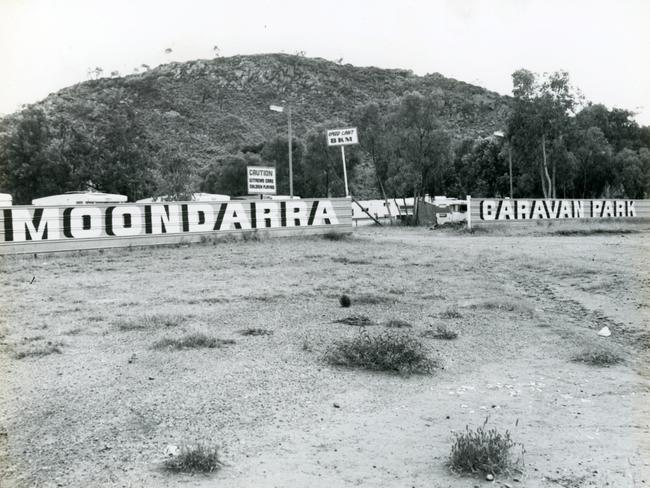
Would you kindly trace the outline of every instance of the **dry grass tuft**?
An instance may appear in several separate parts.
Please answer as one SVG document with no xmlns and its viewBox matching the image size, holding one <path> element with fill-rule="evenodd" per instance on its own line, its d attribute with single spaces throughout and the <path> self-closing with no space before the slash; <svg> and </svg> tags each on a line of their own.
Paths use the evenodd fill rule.
<svg viewBox="0 0 650 488">
<path fill-rule="evenodd" d="M 623 357 L 613 350 L 605 348 L 602 346 L 591 346 L 573 356 L 572 360 L 575 362 L 581 362 L 589 365 L 596 366 L 607 367 L 618 364 L 623 362 Z"/>
<path fill-rule="evenodd" d="M 459 311 L 457 306 L 453 306 L 448 308 L 444 311 L 440 313 L 440 317 L 444 319 L 455 319 L 462 318 L 462 314 Z"/>
<path fill-rule="evenodd" d="M 211 473 L 220 470 L 224 465 L 219 456 L 218 447 L 209 447 L 202 444 L 199 444 L 193 447 L 182 447 L 179 454 L 165 461 L 164 468 L 168 471 L 176 473 Z"/>
<path fill-rule="evenodd" d="M 390 328 L 411 328 L 412 326 L 413 325 L 408 322 L 403 320 L 397 319 L 392 319 L 388 321 L 387 321 L 385 325 Z"/>
<path fill-rule="evenodd" d="M 445 326 L 438 326 L 435 331 L 430 329 L 425 331 L 421 334 L 424 337 L 429 337 L 437 339 L 448 340 L 453 340 L 458 337 L 458 333 L 450 329 Z"/>
<path fill-rule="evenodd" d="M 333 257 L 332 260 L 333 262 L 340 263 L 348 265 L 348 264 L 357 265 L 368 265 L 373 264 L 371 261 L 363 259 L 352 259 L 345 257 Z"/>
<path fill-rule="evenodd" d="M 531 315 L 533 314 L 533 308 L 529 305 L 523 302 L 510 299 L 491 299 L 489 300 L 485 300 L 478 303 L 472 304 L 468 307 L 475 309 L 482 308 L 488 310 L 515 312 Z"/>
<path fill-rule="evenodd" d="M 351 339 L 345 339 L 336 343 L 326 351 L 325 358 L 330 364 L 377 371 L 396 372 L 404 374 L 424 373 L 430 373 L 437 365 L 436 361 L 428 357 L 423 345 L 416 339 L 407 335 L 386 332 L 371 336 L 367 331 L 362 331 L 359 335 Z"/>
<path fill-rule="evenodd" d="M 468 426 L 464 432 L 455 434 L 448 464 L 451 470 L 457 473 L 479 473 L 495 475 L 511 471 L 518 463 L 512 460 L 512 450 L 517 444 L 512 441 L 509 431 L 502 433 L 494 429 L 486 429 L 487 419 L 485 423 L 475 430 L 470 430 Z"/>
<path fill-rule="evenodd" d="M 273 334 L 273 331 L 266 329 L 249 327 L 238 332 L 242 335 L 245 336 L 268 336 Z"/>
<path fill-rule="evenodd" d="M 165 338 L 153 344 L 152 349 L 174 349 L 178 350 L 194 348 L 216 348 L 226 345 L 235 344 L 235 341 L 230 339 L 222 339 L 211 337 L 201 333 L 197 333 L 187 335 L 181 338 Z"/>
<path fill-rule="evenodd" d="M 322 238 L 326 240 L 333 241 L 337 241 L 346 240 L 350 239 L 352 235 L 351 232 L 337 232 L 331 231 L 333 232 L 329 232 L 322 234 Z"/>
<path fill-rule="evenodd" d="M 140 317 L 121 319 L 115 322 L 115 323 L 119 331 L 129 331 L 168 327 L 176 327 L 181 325 L 186 322 L 186 317 L 179 315 L 157 314 L 153 315 L 145 315 Z"/>
<path fill-rule="evenodd" d="M 358 326 L 362 327 L 376 325 L 370 318 L 364 315 L 354 315 L 340 319 L 333 321 L 336 323 L 340 323 L 348 325 Z"/>
<path fill-rule="evenodd" d="M 30 357 L 41 357 L 53 354 L 62 354 L 61 346 L 64 344 L 60 343 L 54 343 L 49 341 L 43 345 L 35 345 L 27 349 L 23 349 L 16 352 L 15 357 L 17 359 L 22 359 Z"/>
<path fill-rule="evenodd" d="M 395 299 L 381 295 L 363 294 L 355 298 L 355 303 L 363 305 L 378 305 L 382 304 L 389 305 L 395 303 Z"/>
</svg>

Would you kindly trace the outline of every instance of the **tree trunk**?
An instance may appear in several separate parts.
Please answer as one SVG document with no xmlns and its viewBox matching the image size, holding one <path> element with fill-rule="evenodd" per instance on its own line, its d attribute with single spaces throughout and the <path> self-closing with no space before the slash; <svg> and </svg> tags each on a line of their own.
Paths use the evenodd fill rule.
<svg viewBox="0 0 650 488">
<path fill-rule="evenodd" d="M 389 219 L 392 225 L 393 222 L 393 218 L 391 209 L 382 183 L 377 174 L 377 177 L 378 181 L 382 195 L 385 201 L 385 205 L 386 205 L 389 216 Z"/>
<path fill-rule="evenodd" d="M 542 136 L 542 143 L 543 165 L 543 176 L 546 180 L 547 185 L 548 189 L 544 193 L 546 198 L 551 198 L 555 198 L 555 193 L 551 178 L 548 171 L 548 165 L 546 153 L 545 142 L 546 142 L 545 137 L 545 133 Z"/>
</svg>

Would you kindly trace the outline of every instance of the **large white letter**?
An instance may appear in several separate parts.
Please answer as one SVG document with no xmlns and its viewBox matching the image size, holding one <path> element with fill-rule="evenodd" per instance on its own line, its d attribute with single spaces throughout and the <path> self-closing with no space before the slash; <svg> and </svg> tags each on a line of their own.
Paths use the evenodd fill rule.
<svg viewBox="0 0 650 488">
<path fill-rule="evenodd" d="M 256 216 L 256 228 L 263 228 L 268 227 L 272 228 L 281 227 L 280 216 L 280 207 L 279 202 L 269 201 L 256 202 L 255 210 Z"/>
<path fill-rule="evenodd" d="M 496 206 L 496 201 L 492 200 L 482 200 L 480 203 L 480 220 L 495 220 L 496 216 L 495 208 Z"/>
<path fill-rule="evenodd" d="M 110 222 L 107 221 L 107 233 L 112 233 L 112 235 L 120 237 L 125 236 L 131 236 L 140 234 L 142 230 L 142 215 L 141 208 L 136 206 L 115 206 L 110 214 Z M 107 214 L 107 219 L 109 218 Z"/>
<path fill-rule="evenodd" d="M 212 231 L 214 223 L 214 208 L 209 204 L 191 203 L 193 204 L 188 204 L 188 232 L 205 232 Z"/>
<path fill-rule="evenodd" d="M 100 237 L 103 232 L 103 213 L 101 209 L 94 207 L 77 207 L 71 209 L 69 217 L 70 223 L 70 233 L 73 238 L 91 238 Z"/>
<path fill-rule="evenodd" d="M 33 210 L 33 216 L 29 209 L 16 208 L 12 210 L 13 226 L 14 230 L 13 237 L 14 241 L 39 240 L 51 240 L 60 238 L 60 231 L 59 208 L 37 208 Z"/>
<path fill-rule="evenodd" d="M 251 229 L 251 225 L 242 204 L 238 203 L 230 203 L 230 202 L 225 205 L 227 205 L 224 217 L 219 230 L 242 229 L 246 230 Z"/>
<path fill-rule="evenodd" d="M 331 201 L 327 200 L 317 201 L 318 205 L 313 219 L 311 225 L 315 226 L 324 225 L 335 225 L 339 223 L 338 219 L 334 211 Z"/>
<path fill-rule="evenodd" d="M 306 226 L 308 222 L 308 212 L 306 203 L 302 201 L 292 200 L 286 202 L 286 223 L 287 227 Z"/>
</svg>

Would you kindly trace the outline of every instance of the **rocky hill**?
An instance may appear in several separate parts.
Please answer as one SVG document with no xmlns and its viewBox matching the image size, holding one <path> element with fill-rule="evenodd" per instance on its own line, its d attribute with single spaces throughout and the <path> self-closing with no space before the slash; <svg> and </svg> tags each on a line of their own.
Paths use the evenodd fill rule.
<svg viewBox="0 0 650 488">
<path fill-rule="evenodd" d="M 282 54 L 264 54 L 165 64 L 140 74 L 87 81 L 61 90 L 36 104 L 48 113 L 76 119 L 84 117 L 92 124 L 92 110 L 79 110 L 79 106 L 103 105 L 116 97 L 127 99 L 142 122 L 151 142 L 168 141 L 186 146 L 199 160 L 247 145 L 258 144 L 286 131 L 286 116 L 269 110 L 269 104 L 281 105 L 287 100 L 292 103 L 294 133 L 300 137 L 316 125 L 331 121 L 348 122 L 354 107 L 370 102 L 389 103 L 407 92 L 417 91 L 424 95 L 431 94 L 443 102 L 441 117 L 443 124 L 455 139 L 491 134 L 495 130 L 503 128 L 509 109 L 509 98 L 473 85 L 434 74 L 416 76 L 411 71 L 384 69 L 339 64 L 322 59 Z"/>
</svg>

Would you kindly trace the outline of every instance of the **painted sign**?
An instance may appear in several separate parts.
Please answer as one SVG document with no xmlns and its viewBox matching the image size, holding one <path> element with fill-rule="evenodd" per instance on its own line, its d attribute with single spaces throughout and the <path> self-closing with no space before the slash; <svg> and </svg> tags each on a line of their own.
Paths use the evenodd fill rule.
<svg viewBox="0 0 650 488">
<path fill-rule="evenodd" d="M 358 144 L 358 136 L 356 128 L 347 128 L 343 129 L 336 129 L 327 131 L 327 138 L 328 146 L 341 146 L 354 144 Z"/>
<path fill-rule="evenodd" d="M 247 169 L 248 189 L 248 193 L 252 195 L 255 194 L 276 194 L 276 171 L 274 167 L 270 167 L 248 166 Z"/>
<path fill-rule="evenodd" d="M 178 242 L 194 235 L 196 241 L 205 234 L 251 231 L 260 229 L 297 231 L 313 229 L 317 232 L 351 228 L 351 209 L 348 201 L 344 199 L 274 201 L 268 200 L 248 200 L 221 202 L 178 202 L 143 204 L 136 203 L 48 207 L 19 206 L 0 208 L 0 254 L 19 252 L 29 252 L 69 249 L 76 249 L 74 242 L 100 241 L 104 244 L 94 247 L 113 247 L 121 245 L 170 242 L 170 239 L 159 239 L 164 236 L 175 237 Z M 109 242 L 121 240 L 128 243 L 117 244 Z M 29 247 L 30 251 L 21 251 L 18 247 Z M 30 247 L 26 244 L 42 244 Z"/>
<path fill-rule="evenodd" d="M 605 199 L 601 200 L 549 199 L 473 199 L 467 198 L 471 202 L 469 220 L 470 224 L 488 223 L 493 222 L 550 220 L 569 219 L 592 219 L 617 218 L 650 217 L 650 200 Z"/>
</svg>

